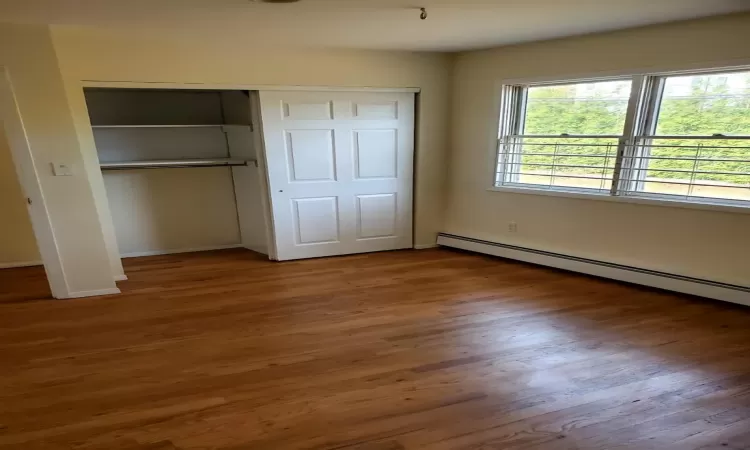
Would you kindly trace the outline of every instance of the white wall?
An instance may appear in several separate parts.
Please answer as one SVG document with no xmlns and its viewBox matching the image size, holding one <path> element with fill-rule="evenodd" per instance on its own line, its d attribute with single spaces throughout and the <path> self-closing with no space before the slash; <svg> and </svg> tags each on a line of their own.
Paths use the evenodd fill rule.
<svg viewBox="0 0 750 450">
<path fill-rule="evenodd" d="M 16 156 L 16 165 L 22 168 L 21 182 L 27 195 L 32 199 L 31 219 L 54 296 L 61 297 L 117 292 L 108 262 L 108 256 L 77 134 L 71 116 L 60 71 L 48 28 L 43 26 L 0 25 L 0 63 L 12 84 L 12 91 L 5 82 L 0 89 L 0 102 L 8 140 Z M 67 163 L 73 167 L 74 176 L 56 177 L 52 175 L 51 162 Z"/>
<path fill-rule="evenodd" d="M 0 127 L 0 268 L 34 264 L 41 264 L 41 258 L 38 251 L 29 216 L 26 207 L 26 202 L 18 180 L 4 128 Z"/>
<path fill-rule="evenodd" d="M 245 85 L 276 85 L 406 87 L 421 87 L 420 106 L 421 115 L 417 133 L 415 207 L 415 244 L 422 246 L 434 244 L 442 216 L 448 143 L 448 118 L 450 57 L 446 55 L 398 52 L 342 51 L 266 49 L 239 41 L 199 35 L 191 37 L 145 36 L 137 32 L 125 33 L 89 28 L 53 27 L 52 32 L 60 64 L 85 154 L 89 158 L 96 155 L 90 129 L 86 129 L 87 115 L 81 92 L 80 80 L 198 83 Z M 107 208 L 103 181 L 92 180 L 101 212 Z M 108 212 L 101 216 L 110 243 L 114 240 L 114 231 L 105 220 Z"/>
<path fill-rule="evenodd" d="M 105 173 L 104 180 L 116 233 L 119 249 L 123 257 L 163 252 L 207 249 L 240 245 L 240 238 L 233 184 L 230 168 L 224 167 L 201 168 L 113 171 Z"/>
<path fill-rule="evenodd" d="M 672 207 L 650 206 L 489 191 L 497 129 L 496 85 L 503 79 L 551 77 L 569 78 L 626 71 L 640 71 L 750 64 L 750 15 L 744 14 L 623 31 L 463 53 L 456 58 L 454 70 L 449 205 L 443 231 L 471 237 L 742 285 L 750 285 L 750 214 L 702 211 Z M 509 220 L 518 223 L 518 233 L 506 232 Z"/>
</svg>

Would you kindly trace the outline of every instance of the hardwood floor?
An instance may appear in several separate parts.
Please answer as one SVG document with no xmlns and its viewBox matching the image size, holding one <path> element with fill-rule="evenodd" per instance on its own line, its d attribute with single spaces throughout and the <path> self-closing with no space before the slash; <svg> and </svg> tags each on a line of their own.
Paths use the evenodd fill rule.
<svg viewBox="0 0 750 450">
<path fill-rule="evenodd" d="M 125 259 L 129 281 L 120 284 L 123 295 L 62 301 L 38 299 L 47 293 L 40 268 L 1 270 L 0 278 L 0 449 L 150 449 L 354 450 L 453 449 L 750 449 L 750 308 L 666 293 L 492 258 L 444 250 L 407 251 L 273 264 L 248 251 L 230 251 Z"/>
</svg>

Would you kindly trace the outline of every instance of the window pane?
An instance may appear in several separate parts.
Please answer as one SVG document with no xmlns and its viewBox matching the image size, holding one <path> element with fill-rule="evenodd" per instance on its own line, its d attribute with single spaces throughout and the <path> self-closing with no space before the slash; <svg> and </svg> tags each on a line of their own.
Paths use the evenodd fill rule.
<svg viewBox="0 0 750 450">
<path fill-rule="evenodd" d="M 707 198 L 750 201 L 750 148 L 744 140 L 669 139 L 651 139 L 652 144 L 640 149 L 640 169 L 636 170 L 635 179 L 640 181 L 636 189 L 642 192 L 682 196 L 690 198 Z"/>
<path fill-rule="evenodd" d="M 601 192 L 608 192 L 611 186 L 617 151 L 617 139 L 607 138 L 562 138 L 558 139 L 540 138 L 518 138 L 507 144 L 505 182 L 528 184 L 551 188 L 559 187 L 597 190 Z"/>
<path fill-rule="evenodd" d="M 750 135 L 750 72 L 668 77 L 665 82 L 664 91 L 657 123 L 656 135 L 701 135 L 706 136 L 718 133 L 730 135 Z"/>
<path fill-rule="evenodd" d="M 532 87 L 528 88 L 524 134 L 541 135 L 577 134 L 581 135 L 623 135 L 626 112 L 631 90 L 631 80 L 627 81 L 609 81 Z"/>
</svg>

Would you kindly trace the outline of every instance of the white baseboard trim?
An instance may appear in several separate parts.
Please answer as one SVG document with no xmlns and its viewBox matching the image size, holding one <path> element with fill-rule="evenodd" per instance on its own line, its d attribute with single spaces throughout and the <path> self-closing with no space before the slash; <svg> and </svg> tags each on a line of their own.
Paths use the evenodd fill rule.
<svg viewBox="0 0 750 450">
<path fill-rule="evenodd" d="M 435 248 L 439 247 L 438 246 L 437 242 L 432 244 L 420 244 L 414 245 L 413 249 L 419 250 L 426 249 Z"/>
<path fill-rule="evenodd" d="M 746 305 L 750 306 L 750 287 L 722 283 L 639 268 L 615 264 L 499 243 L 443 233 L 438 236 L 438 245 L 461 249 L 541 265 L 647 286 Z"/>
<path fill-rule="evenodd" d="M 117 288 L 106 289 L 85 291 L 72 292 L 68 294 L 65 298 L 77 298 L 108 295 L 120 294 L 122 292 Z"/>
<path fill-rule="evenodd" d="M 0 269 L 13 268 L 27 267 L 36 266 L 40 266 L 43 264 L 42 261 L 21 261 L 23 262 L 18 262 L 0 263 Z"/>
<path fill-rule="evenodd" d="M 129 258 L 147 256 L 153 256 L 173 254 L 184 253 L 218 250 L 237 248 L 243 248 L 242 244 L 230 244 L 232 245 L 214 246 L 208 247 L 188 248 L 164 250 L 160 250 L 128 253 L 121 255 L 121 258 Z"/>
<path fill-rule="evenodd" d="M 116 282 L 123 281 L 127 281 L 128 279 L 129 278 L 125 275 L 117 275 L 119 276 L 115 276 L 114 279 Z"/>
</svg>

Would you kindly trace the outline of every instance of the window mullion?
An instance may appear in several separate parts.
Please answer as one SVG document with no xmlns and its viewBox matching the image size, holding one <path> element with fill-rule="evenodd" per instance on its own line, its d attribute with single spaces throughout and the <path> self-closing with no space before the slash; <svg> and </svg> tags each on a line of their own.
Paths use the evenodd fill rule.
<svg viewBox="0 0 750 450">
<path fill-rule="evenodd" d="M 499 127 L 495 151 L 495 164 L 493 172 L 493 185 L 498 186 L 504 182 L 506 170 L 507 152 L 506 137 L 508 133 L 510 117 L 511 112 L 509 106 L 513 88 L 512 86 L 503 86 L 501 91 L 500 106 Z"/>
<path fill-rule="evenodd" d="M 521 152 L 522 138 L 517 137 L 523 133 L 525 122 L 526 105 L 528 92 L 526 86 L 513 86 L 512 93 L 510 101 L 511 115 L 510 114 L 509 132 L 506 137 L 505 148 L 505 163 L 504 165 L 506 174 L 503 181 L 511 183 L 518 183 L 520 179 L 520 172 Z"/>
<path fill-rule="evenodd" d="M 655 134 L 660 111 L 661 101 L 663 93 L 665 81 L 665 77 L 655 76 L 647 77 L 647 93 L 642 110 L 643 119 L 636 132 L 633 149 L 634 156 L 633 161 L 633 179 L 629 187 L 632 192 L 638 192 L 644 190 L 645 186 L 645 181 L 648 170 L 652 147 L 653 140 L 649 137 Z"/>
<path fill-rule="evenodd" d="M 524 86 L 518 86 L 516 93 L 516 100 L 515 104 L 516 110 L 513 134 L 518 135 L 524 134 L 528 94 L 528 88 Z"/>
<path fill-rule="evenodd" d="M 523 114 L 525 110 L 525 104 L 526 88 L 521 86 L 504 86 L 501 97 L 501 123 L 497 146 L 496 173 L 494 181 L 495 185 L 502 184 L 508 182 L 513 182 L 512 177 L 519 177 L 512 174 L 519 171 L 514 168 L 514 160 L 513 149 L 514 141 L 512 137 L 518 134 L 524 119 Z"/>
<path fill-rule="evenodd" d="M 514 125 L 514 134 L 519 136 L 524 134 L 528 96 L 528 88 L 525 86 L 519 86 L 516 91 L 515 104 L 516 111 Z M 513 151 L 512 156 L 512 182 L 520 182 L 521 162 L 521 155 L 523 147 L 523 138 L 513 138 L 512 147 Z"/>
<path fill-rule="evenodd" d="M 657 123 L 659 116 L 665 81 L 665 77 L 655 76 L 647 76 L 648 87 L 647 98 L 642 111 L 643 119 L 638 130 L 636 130 L 637 136 L 655 135 Z"/>
<path fill-rule="evenodd" d="M 612 185 L 610 194 L 614 196 L 622 195 L 631 189 L 635 170 L 634 164 L 636 157 L 636 138 L 639 134 L 648 116 L 648 104 L 650 103 L 651 77 L 645 76 L 634 76 L 632 80 L 632 87 L 626 115 L 623 135 L 619 140 Z"/>
</svg>

